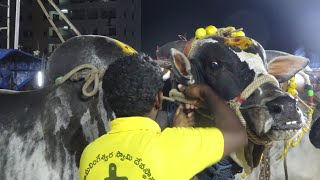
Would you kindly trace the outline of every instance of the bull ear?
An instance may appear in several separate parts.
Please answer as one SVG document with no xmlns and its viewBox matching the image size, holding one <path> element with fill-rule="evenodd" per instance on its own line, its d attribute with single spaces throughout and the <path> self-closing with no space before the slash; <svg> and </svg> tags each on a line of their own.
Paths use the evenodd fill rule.
<svg viewBox="0 0 320 180">
<path fill-rule="evenodd" d="M 185 55 L 177 49 L 171 48 L 171 55 L 174 65 L 181 74 L 181 75 L 185 76 L 189 75 L 190 69 L 191 71 L 191 66 L 189 61 Z"/>
<path fill-rule="evenodd" d="M 180 79 L 181 82 L 178 83 L 187 84 L 185 83 L 190 84 L 194 83 L 194 81 L 191 72 L 191 66 L 190 62 L 186 56 L 183 53 L 176 49 L 172 48 L 171 49 L 171 58 L 170 58 L 173 62 L 173 69 L 172 67 L 173 72 L 178 79 Z"/>
<path fill-rule="evenodd" d="M 293 55 L 282 51 L 272 50 L 265 50 L 266 54 L 266 61 L 268 65 L 273 59 L 274 59 L 280 56 L 291 56 Z"/>
<path fill-rule="evenodd" d="M 280 83 L 284 82 L 288 80 L 293 76 L 299 71 L 306 67 L 308 65 L 309 61 L 307 58 L 296 56 L 278 56 L 271 60 L 268 64 L 268 73 L 274 76 Z"/>
</svg>

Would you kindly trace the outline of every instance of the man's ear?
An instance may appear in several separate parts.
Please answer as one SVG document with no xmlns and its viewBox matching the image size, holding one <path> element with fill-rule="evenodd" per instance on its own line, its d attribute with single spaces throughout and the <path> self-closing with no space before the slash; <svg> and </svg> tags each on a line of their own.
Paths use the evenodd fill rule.
<svg viewBox="0 0 320 180">
<path fill-rule="evenodd" d="M 156 98 L 155 105 L 156 110 L 161 110 L 163 101 L 163 93 L 164 92 L 160 91 L 156 94 Z"/>
<path fill-rule="evenodd" d="M 176 49 L 172 48 L 171 49 L 171 55 L 170 59 L 173 61 L 173 65 L 172 70 L 177 79 L 179 83 L 186 85 L 189 84 L 193 84 L 194 82 L 191 72 L 191 66 L 190 62 L 186 56 L 183 53 Z M 180 81 L 182 82 L 179 82 Z"/>
<path fill-rule="evenodd" d="M 273 75 L 280 83 L 284 82 L 288 80 L 293 76 L 299 71 L 306 67 L 308 65 L 309 61 L 307 58 L 296 56 L 278 56 L 280 57 L 276 57 L 273 59 L 268 63 L 268 67 L 267 69 L 269 74 Z"/>
</svg>

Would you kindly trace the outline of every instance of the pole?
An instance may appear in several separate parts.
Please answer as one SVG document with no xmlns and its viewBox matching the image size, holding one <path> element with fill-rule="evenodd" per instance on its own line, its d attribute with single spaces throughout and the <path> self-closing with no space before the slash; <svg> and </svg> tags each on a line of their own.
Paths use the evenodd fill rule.
<svg viewBox="0 0 320 180">
<path fill-rule="evenodd" d="M 19 30 L 20 22 L 19 24 L 20 20 L 20 0 L 16 0 L 16 10 L 15 25 L 15 32 L 14 45 L 14 49 L 18 49 L 19 41 Z"/>
<path fill-rule="evenodd" d="M 54 30 L 57 34 L 61 42 L 65 42 L 64 38 L 62 36 L 54 23 L 51 19 L 50 16 L 46 10 L 42 2 L 40 1 L 42 0 L 37 0 L 38 3 L 44 13 L 52 27 L 53 27 Z"/>
<path fill-rule="evenodd" d="M 8 1 L 7 6 L 8 6 L 7 9 L 7 49 L 11 48 L 10 47 L 10 0 L 6 0 Z"/>
<path fill-rule="evenodd" d="M 56 5 L 52 0 L 48 0 L 49 2 L 59 14 L 67 23 L 70 27 L 77 35 L 78 36 L 82 35 L 81 34 L 76 28 L 68 19 L 64 14 Z"/>
</svg>

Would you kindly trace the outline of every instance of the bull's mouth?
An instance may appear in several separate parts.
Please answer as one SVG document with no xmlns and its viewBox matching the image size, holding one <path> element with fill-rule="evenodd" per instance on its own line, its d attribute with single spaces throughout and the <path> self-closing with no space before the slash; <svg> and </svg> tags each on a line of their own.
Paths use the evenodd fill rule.
<svg viewBox="0 0 320 180">
<path fill-rule="evenodd" d="M 303 127 L 305 126 L 306 118 L 300 108 L 297 108 L 297 114 L 296 118 L 286 118 L 280 115 L 279 117 L 279 113 L 273 113 L 271 114 L 269 110 L 266 108 L 263 109 L 260 118 L 266 119 L 263 129 L 260 135 L 266 135 L 272 140 L 278 141 L 279 140 L 284 140 L 289 139 L 293 137 L 300 132 Z"/>
<path fill-rule="evenodd" d="M 300 133 L 305 124 L 304 116 L 301 113 L 301 119 L 297 121 L 297 120 L 290 121 L 284 122 L 280 124 L 280 123 L 273 124 L 270 129 L 266 134 L 269 138 L 276 141 L 281 140 L 286 140 L 291 138 Z"/>
<path fill-rule="evenodd" d="M 300 130 L 302 127 L 302 123 L 295 120 L 294 121 L 284 122 L 285 123 L 275 125 L 271 127 L 271 130 L 282 130 L 289 131 L 287 130 L 291 131 Z"/>
</svg>

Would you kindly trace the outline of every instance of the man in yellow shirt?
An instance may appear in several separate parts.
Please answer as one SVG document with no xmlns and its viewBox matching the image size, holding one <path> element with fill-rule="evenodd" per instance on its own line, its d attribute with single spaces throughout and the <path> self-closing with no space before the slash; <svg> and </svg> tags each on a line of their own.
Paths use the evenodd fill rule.
<svg viewBox="0 0 320 180">
<path fill-rule="evenodd" d="M 161 69 L 150 57 L 143 54 L 138 54 L 125 57 L 119 59 L 109 66 L 103 79 L 104 101 L 114 112 L 118 118 L 110 122 L 110 131 L 97 139 L 86 147 L 82 154 L 80 162 L 80 180 L 136 180 L 140 179 L 155 180 L 187 180 L 191 178 L 199 172 L 217 162 L 223 157 L 236 150 L 246 144 L 247 139 L 246 132 L 234 113 L 208 86 L 202 85 L 196 85 L 186 88 L 181 88 L 186 95 L 192 98 L 198 98 L 200 102 L 205 102 L 210 109 L 220 120 L 215 128 L 167 128 L 162 131 L 159 126 L 154 120 L 162 104 L 162 90 L 163 86 Z M 175 114 L 187 119 L 181 110 Z M 190 108 L 194 105 L 186 105 Z"/>
</svg>

